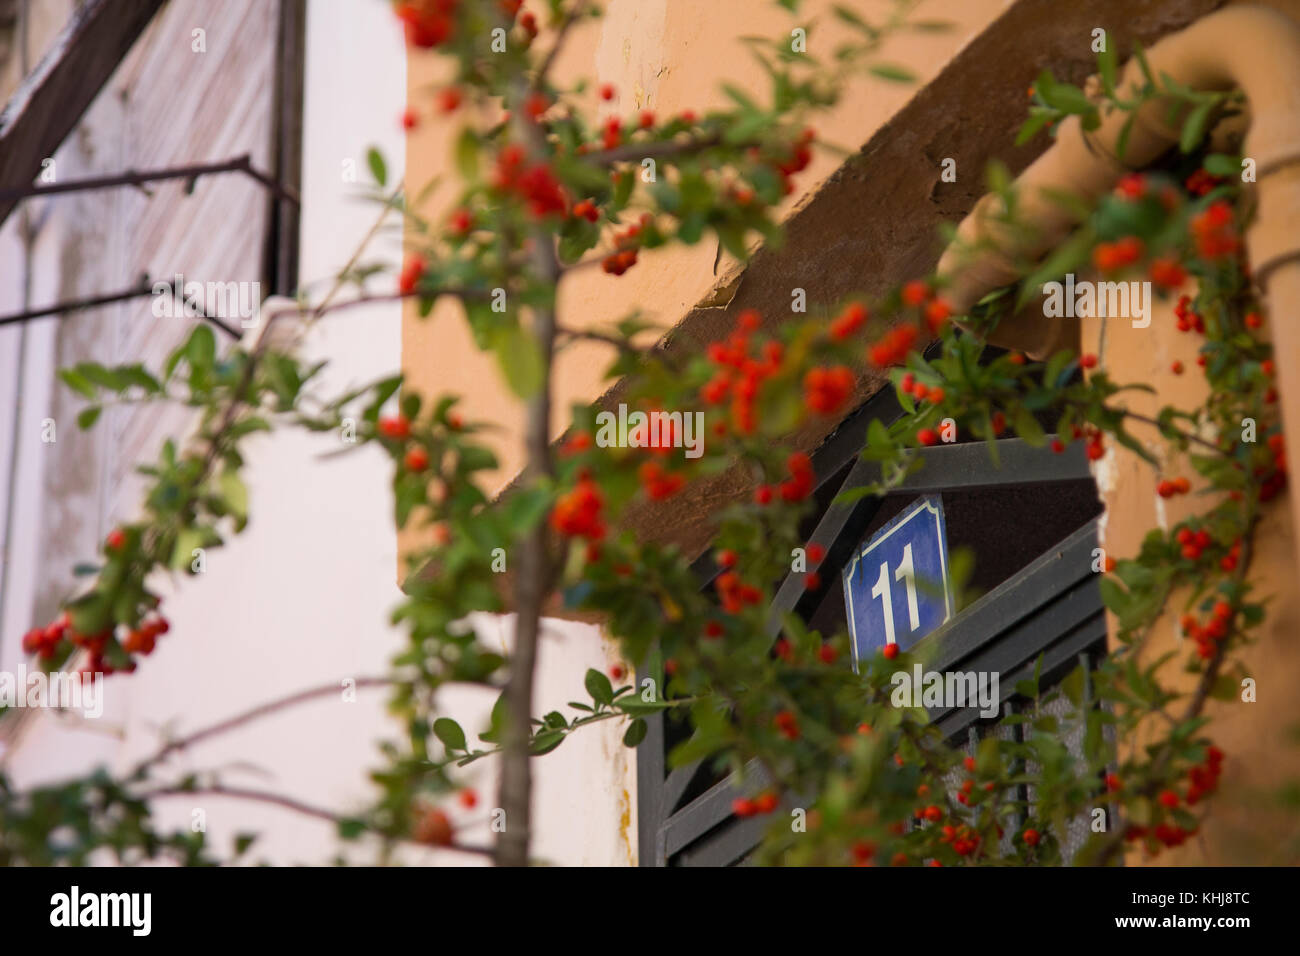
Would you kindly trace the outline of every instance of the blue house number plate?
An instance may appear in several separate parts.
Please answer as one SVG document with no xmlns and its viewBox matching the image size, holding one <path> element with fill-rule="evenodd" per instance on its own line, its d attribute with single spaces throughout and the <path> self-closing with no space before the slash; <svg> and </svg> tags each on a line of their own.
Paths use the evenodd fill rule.
<svg viewBox="0 0 1300 956">
<path fill-rule="evenodd" d="M 918 498 L 880 529 L 845 567 L 843 574 L 847 616 L 853 647 L 855 670 L 858 662 L 893 642 L 906 651 L 952 616 L 953 599 L 949 577 L 945 519 L 941 499 L 937 495 Z"/>
</svg>

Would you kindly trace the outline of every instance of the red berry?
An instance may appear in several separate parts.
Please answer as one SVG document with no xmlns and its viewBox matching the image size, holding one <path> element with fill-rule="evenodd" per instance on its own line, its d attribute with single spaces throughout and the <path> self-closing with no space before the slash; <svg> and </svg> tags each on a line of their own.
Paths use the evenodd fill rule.
<svg viewBox="0 0 1300 956">
<path fill-rule="evenodd" d="M 1066 445 L 1058 438 L 1051 441 L 1051 450 L 1055 453 L 1059 454 L 1064 452 L 1066 449 Z"/>
<path fill-rule="evenodd" d="M 417 820 L 413 835 L 416 841 L 425 844 L 435 846 L 449 846 L 453 841 L 453 831 L 449 818 L 444 811 L 437 809 L 430 809 Z"/>
<path fill-rule="evenodd" d="M 903 304 L 909 306 L 918 306 L 925 302 L 929 295 L 928 285 L 923 280 L 914 280 L 905 284 L 902 290 L 901 297 Z"/>
<path fill-rule="evenodd" d="M 22 639 L 21 646 L 24 653 L 31 654 L 35 653 L 41 649 L 45 642 L 44 637 L 45 633 L 40 627 L 27 632 Z"/>
<path fill-rule="evenodd" d="M 615 87 L 611 84 L 603 84 L 599 89 L 599 95 L 602 100 L 609 101 L 613 100 L 615 93 Z"/>
<path fill-rule="evenodd" d="M 126 537 L 124 533 L 121 529 L 114 529 L 107 535 L 105 543 L 108 550 L 115 551 L 119 551 L 126 544 Z"/>
<path fill-rule="evenodd" d="M 822 662 L 828 665 L 834 664 L 837 658 L 838 653 L 833 645 L 829 644 L 823 644 L 819 650 L 819 657 Z"/>
<path fill-rule="evenodd" d="M 377 424 L 378 432 L 385 438 L 400 440 L 410 436 L 410 422 L 403 416 L 380 418 Z"/>
<path fill-rule="evenodd" d="M 1162 806 L 1171 809 L 1177 807 L 1180 801 L 1178 796 L 1174 791 L 1166 789 L 1159 794 L 1159 801 Z"/>
<path fill-rule="evenodd" d="M 444 89 L 439 95 L 439 105 L 442 112 L 447 113 L 453 112 L 461 105 L 462 99 L 461 91 L 455 86 Z"/>
<path fill-rule="evenodd" d="M 429 464 L 429 457 L 426 451 L 420 447 L 413 447 L 407 451 L 404 457 L 404 465 L 409 471 L 416 472 L 420 472 L 426 469 Z"/>
<path fill-rule="evenodd" d="M 717 561 L 720 566 L 727 568 L 731 568 L 735 566 L 738 560 L 736 551 L 728 549 L 718 552 Z"/>
<path fill-rule="evenodd" d="M 1040 834 L 1036 829 L 1028 828 L 1021 834 L 1026 845 L 1032 847 L 1037 845 L 1040 838 Z"/>
<path fill-rule="evenodd" d="M 1096 355 L 1092 354 L 1084 354 L 1079 361 L 1080 367 L 1087 369 L 1091 369 L 1096 367 L 1098 360 Z"/>
<path fill-rule="evenodd" d="M 464 808 L 471 809 L 477 805 L 478 799 L 476 792 L 472 788 L 467 788 L 459 794 L 459 801 Z"/>
<path fill-rule="evenodd" d="M 968 756 L 964 758 L 963 764 L 966 770 L 971 773 L 974 773 L 977 765 L 974 757 Z"/>
<path fill-rule="evenodd" d="M 622 680 L 625 675 L 625 669 L 620 664 L 614 664 L 609 669 L 609 675 L 614 681 Z"/>
<path fill-rule="evenodd" d="M 403 295 L 409 295 L 415 291 L 425 270 L 425 262 L 419 255 L 410 255 L 405 261 L 399 277 L 399 292 Z"/>
<path fill-rule="evenodd" d="M 882 653 L 885 658 L 891 660 L 897 657 L 899 652 L 899 644 L 891 642 L 886 644 L 882 649 Z"/>
</svg>

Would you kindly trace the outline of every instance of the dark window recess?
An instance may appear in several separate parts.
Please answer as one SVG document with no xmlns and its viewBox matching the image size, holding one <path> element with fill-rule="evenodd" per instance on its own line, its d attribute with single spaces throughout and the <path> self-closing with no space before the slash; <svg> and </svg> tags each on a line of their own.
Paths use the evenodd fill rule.
<svg viewBox="0 0 1300 956">
<path fill-rule="evenodd" d="M 926 466 L 891 495 L 838 506 L 833 500 L 843 491 L 872 481 L 872 466 L 856 457 L 872 418 L 888 423 L 902 413 L 890 388 L 884 390 L 847 418 L 813 456 L 819 482 L 815 509 L 803 528 L 804 536 L 827 547 L 821 593 L 806 595 L 800 580 L 788 579 L 777 589 L 768 629 L 774 640 L 779 629 L 779 614 L 792 609 L 824 634 L 842 631 L 847 627 L 840 571 L 860 545 L 918 495 L 939 493 L 943 499 L 950 551 L 968 547 L 976 557 L 971 588 L 980 596 L 927 639 L 940 645 L 933 670 L 998 671 L 1004 717 L 1023 705 L 1013 692 L 1017 682 L 1032 675 L 1037 659 L 1043 657 L 1042 683 L 1045 689 L 1066 676 L 1082 660 L 1097 660 L 1107 652 L 1105 618 L 1096 575 L 1091 569 L 1100 503 L 1081 448 L 1077 443 L 1060 456 L 1013 439 L 999 441 L 1001 467 L 995 467 L 982 440 L 923 448 Z M 727 778 L 703 763 L 666 771 L 666 754 L 690 732 L 684 721 L 659 716 L 638 751 L 640 864 L 650 866 L 741 865 L 755 846 L 767 821 L 763 819 L 737 820 L 729 809 L 736 794 Z M 955 743 L 973 745 L 985 735 L 1019 733 L 968 708 L 930 715 Z M 695 563 L 703 588 L 709 587 L 718 570 L 708 552 Z M 1066 852 L 1077 849 L 1089 833 L 1083 819 L 1067 835 Z M 1077 755 L 1082 741 L 1069 739 L 1066 745 Z M 1046 418 L 1040 420 L 1050 434 L 1057 423 Z"/>
</svg>

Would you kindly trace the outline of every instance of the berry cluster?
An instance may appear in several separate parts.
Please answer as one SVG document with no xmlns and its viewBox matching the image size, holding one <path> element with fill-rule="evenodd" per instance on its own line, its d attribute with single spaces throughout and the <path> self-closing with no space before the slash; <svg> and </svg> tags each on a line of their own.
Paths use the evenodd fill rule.
<svg viewBox="0 0 1300 956">
<path fill-rule="evenodd" d="M 664 500 L 675 494 L 684 486 L 686 479 L 682 474 L 668 471 L 659 461 L 650 460 L 643 463 L 639 470 L 639 477 L 644 491 L 651 500 Z"/>
<path fill-rule="evenodd" d="M 565 191 L 549 166 L 543 162 L 526 166 L 524 149 L 516 143 L 505 145 L 499 154 L 493 185 L 501 192 L 512 193 L 524 200 L 533 216 L 539 219 L 551 214 L 564 214 L 568 207 L 568 200 Z"/>
<path fill-rule="evenodd" d="M 849 338 L 859 330 L 866 322 L 869 317 L 869 313 L 866 307 L 859 303 L 850 303 L 829 325 L 829 335 L 833 341 L 843 341 Z"/>
<path fill-rule="evenodd" d="M 941 386 L 928 386 L 916 380 L 914 375 L 909 372 L 904 375 L 900 381 L 899 388 L 902 393 L 912 396 L 916 402 L 927 401 L 937 404 L 943 401 L 946 393 Z"/>
<path fill-rule="evenodd" d="M 726 571 L 717 578 L 716 589 L 724 611 L 729 614 L 739 614 L 747 605 L 757 605 L 762 599 L 762 591 L 754 585 L 745 582 L 736 571 Z M 706 636 L 721 636 L 721 626 L 717 625 L 716 634 L 711 634 L 706 626 Z"/>
<path fill-rule="evenodd" d="M 24 635 L 21 646 L 25 653 L 35 654 L 43 661 L 53 660 L 66 648 L 64 641 L 73 648 L 85 649 L 89 656 L 80 669 L 81 673 L 111 675 L 118 669 L 107 663 L 104 654 L 115 635 L 112 627 L 93 635 L 83 635 L 72 628 L 69 615 L 65 612 L 45 628 L 35 628 Z M 155 650 L 157 638 L 170 631 L 170 623 L 162 616 L 155 613 L 142 621 L 138 627 L 126 630 L 118 640 L 119 647 L 129 655 L 147 656 Z M 136 663 L 133 659 L 123 670 L 129 673 L 136 669 Z"/>
<path fill-rule="evenodd" d="M 765 815 L 774 811 L 778 805 L 777 795 L 771 791 L 766 791 L 753 799 L 743 798 L 736 798 L 732 804 L 732 812 L 738 817 L 744 818 L 759 815 Z"/>
<path fill-rule="evenodd" d="M 1232 208 L 1227 202 L 1220 200 L 1213 203 L 1206 209 L 1191 220 L 1190 228 L 1195 240 L 1197 251 L 1202 258 L 1213 261 L 1235 255 L 1240 247 L 1240 240 L 1235 226 Z"/>
<path fill-rule="evenodd" d="M 719 405 L 730 399 L 730 425 L 738 435 L 751 435 L 757 422 L 755 406 L 761 385 L 780 370 L 784 349 L 780 342 L 766 342 L 759 358 L 750 356 L 751 335 L 761 326 L 761 317 L 755 309 L 745 309 L 737 315 L 735 330 L 725 340 L 712 342 L 707 349 L 707 357 L 718 369 L 701 390 L 701 397 L 706 404 Z"/>
<path fill-rule="evenodd" d="M 1159 481 L 1157 485 L 1157 494 L 1162 498 L 1171 498 L 1177 495 L 1187 494 L 1190 490 L 1190 483 L 1188 479 L 1181 476 L 1175 479 L 1168 479 Z"/>
<path fill-rule="evenodd" d="M 589 475 L 584 473 L 579 478 L 574 488 L 559 498 L 551 513 L 550 522 L 554 530 L 565 536 L 586 538 L 589 542 L 597 542 L 603 539 L 607 531 L 603 516 L 604 499 L 600 487 Z"/>
<path fill-rule="evenodd" d="M 1179 622 L 1184 633 L 1196 642 L 1198 655 L 1201 659 L 1210 659 L 1216 653 L 1217 643 L 1227 637 L 1230 625 L 1235 613 L 1233 608 L 1227 601 L 1218 601 L 1214 606 L 1210 619 L 1203 627 L 1193 614 L 1185 614 Z"/>
<path fill-rule="evenodd" d="M 602 269 L 605 273 L 620 276 L 637 263 L 639 251 L 639 241 L 642 231 L 651 222 L 649 213 L 642 215 L 640 222 L 631 224 L 625 230 L 614 235 L 615 251 L 602 259 Z"/>
<path fill-rule="evenodd" d="M 809 370 L 803 380 L 805 406 L 811 411 L 824 415 L 832 415 L 839 411 L 847 401 L 853 390 L 855 378 L 851 370 L 845 365 L 837 365 L 829 367 L 815 367 Z"/>
<path fill-rule="evenodd" d="M 456 23 L 455 18 L 460 0 L 417 0 L 399 4 L 395 9 L 396 16 L 404 25 L 406 41 L 410 46 L 422 49 L 430 49 L 440 45 L 451 39 L 455 32 Z"/>
<path fill-rule="evenodd" d="M 1096 461 L 1105 456 L 1105 448 L 1101 432 L 1097 427 L 1090 424 L 1082 425 L 1072 425 L 1071 430 L 1072 440 L 1086 440 L 1085 452 L 1089 461 Z M 1066 448 L 1066 444 L 1058 438 L 1052 441 L 1050 447 L 1054 453 L 1063 453 Z"/>
<path fill-rule="evenodd" d="M 1108 273 L 1120 270 L 1136 263 L 1142 259 L 1145 250 L 1142 240 L 1135 236 L 1126 236 L 1114 242 L 1101 242 L 1094 247 L 1092 255 L 1094 264 L 1099 271 Z"/>
<path fill-rule="evenodd" d="M 805 549 L 807 560 L 814 568 L 821 563 L 825 556 L 825 548 L 817 543 L 808 543 Z M 819 573 L 815 570 L 810 570 L 805 573 L 804 584 L 806 589 L 813 591 L 820 589 L 821 581 Z M 823 644 L 821 657 L 825 663 L 834 663 L 835 651 L 831 644 Z M 832 659 L 826 660 L 828 653 Z"/>
</svg>

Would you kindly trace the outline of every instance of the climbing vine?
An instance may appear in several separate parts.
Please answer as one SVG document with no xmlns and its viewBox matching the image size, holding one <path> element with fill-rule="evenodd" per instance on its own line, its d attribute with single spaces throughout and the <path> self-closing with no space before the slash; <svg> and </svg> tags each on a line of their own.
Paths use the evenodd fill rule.
<svg viewBox="0 0 1300 956">
<path fill-rule="evenodd" d="M 491 424 L 466 418 L 453 396 L 421 396 L 395 375 L 343 395 L 323 395 L 313 366 L 267 335 L 219 354 L 214 334 L 200 325 L 159 370 L 83 363 L 61 377 L 88 401 L 79 423 L 91 428 L 107 403 L 174 401 L 194 407 L 201 423 L 187 440 L 164 445 L 139 517 L 116 528 L 58 619 L 23 639 L 43 669 L 132 672 L 170 635 L 159 584 L 168 572 L 191 575 L 194 550 L 219 546 L 251 520 L 241 470 L 253 436 L 282 427 L 345 435 L 348 450 L 377 449 L 391 459 L 395 527 L 421 533 L 393 622 L 406 637 L 389 673 L 371 681 L 388 689 L 402 735 L 382 744 L 374 805 L 343 815 L 228 785 L 218 771 L 167 777 L 167 758 L 208 732 L 172 740 L 118 781 L 103 774 L 21 793 L 0 777 L 0 862 L 81 862 L 102 847 L 129 861 L 170 856 L 192 864 L 216 860 L 200 834 L 155 834 L 148 800 L 170 793 L 219 793 L 274 803 L 334 821 L 343 840 L 375 838 L 383 854 L 410 842 L 527 860 L 527 775 L 516 846 L 471 847 L 458 837 L 446 804 L 482 802 L 461 783 L 460 768 L 491 755 L 509 761 L 548 754 L 584 725 L 617 720 L 630 747 L 645 739 L 647 716 L 670 710 L 690 727 L 669 764 L 706 760 L 740 779 L 736 815 L 771 817 L 758 858 L 780 864 L 1062 863 L 1068 824 L 1103 806 L 1108 823 L 1073 859 L 1109 863 L 1130 843 L 1154 852 L 1183 843 L 1200 828 L 1226 759 L 1212 742 L 1209 701 L 1231 694 L 1241 671 L 1240 654 L 1266 613 L 1248 578 L 1262 506 L 1285 488 L 1286 470 L 1263 309 L 1241 257 L 1241 228 L 1250 215 L 1237 157 L 1208 150 L 1206 135 L 1237 95 L 1188 91 L 1149 75 L 1143 88 L 1119 89 L 1111 51 L 1088 92 L 1043 74 L 1035 85 L 1023 141 L 1074 115 L 1094 127 L 1102 110 L 1134 111 L 1156 97 L 1180 107 L 1184 131 L 1178 154 L 1158 168 L 1131 174 L 1093 208 L 1078 209 L 1076 232 L 1044 261 L 1021 263 L 1024 279 L 954 316 L 936 276 L 776 322 L 742 310 L 730 334 L 697 353 L 638 346 L 648 325 L 635 313 L 594 328 L 564 325 L 555 292 L 568 274 L 595 267 L 612 276 L 655 267 L 653 249 L 709 241 L 739 260 L 780 235 L 779 205 L 821 144 L 807 121 L 839 98 L 846 78 L 864 69 L 887 81 L 908 76 L 877 58 L 882 39 L 899 30 L 938 29 L 903 4 L 881 25 L 838 9 L 845 40 L 825 64 L 786 40 L 751 43 L 771 82 L 766 103 L 730 86 L 725 109 L 588 120 L 584 96 L 613 101 L 615 89 L 559 86 L 549 70 L 572 24 L 599 11 L 581 0 L 549 2 L 545 26 L 518 2 L 396 4 L 413 56 L 430 49 L 449 60 L 456 74 L 402 121 L 460 123 L 453 159 L 463 187 L 446 218 L 426 218 L 420 197 L 390 183 L 382 156 L 370 154 L 374 199 L 403 217 L 409 249 L 397 275 L 398 292 L 427 316 L 440 296 L 458 298 L 478 347 L 495 354 L 504 378 L 529 409 L 528 468 L 500 498 L 484 493 Z M 810 456 L 783 448 L 781 440 L 812 419 L 832 424 L 847 412 L 864 367 L 887 375 L 904 411 L 894 423 L 872 422 L 862 455 L 881 464 L 881 480 L 856 494 L 885 493 L 921 464 L 915 448 L 966 436 L 989 442 L 1011 435 L 1058 452 L 1079 441 L 1095 461 L 1117 443 L 1161 467 L 1133 426 L 1153 427 L 1194 468 L 1204 511 L 1096 568 L 1116 626 L 1113 654 L 1047 691 L 1035 677 L 1016 686 L 1029 707 L 1003 721 L 1021 733 L 985 737 L 972 754 L 942 736 L 921 708 L 894 706 L 891 675 L 925 658 L 932 642 L 851 663 L 847 634 L 818 634 L 792 613 L 768 628 L 769 605 L 798 548 L 808 558 L 801 585 L 819 591 L 822 550 L 799 536 L 815 488 Z M 1209 384 L 1205 405 L 1142 418 L 1124 404 L 1143 383 L 1114 383 L 1093 355 L 1062 350 L 1040 361 L 987 346 L 999 323 L 1038 297 L 1046 281 L 1090 268 L 1109 278 L 1143 275 L 1176 304 L 1179 330 L 1200 341 L 1198 368 Z M 567 713 L 519 711 L 532 662 L 486 646 L 463 621 L 474 611 L 518 610 L 522 634 L 550 600 L 597 615 L 647 681 L 591 670 Z M 599 408 L 575 406 L 564 439 L 551 444 L 549 386 L 555 354 L 574 341 L 603 342 L 632 409 L 704 411 L 701 454 L 689 458 L 671 434 L 613 447 L 600 439 Z M 688 555 L 625 530 L 626 512 L 725 471 L 743 475 L 752 492 L 716 514 L 716 579 L 702 592 Z M 1142 652 L 1152 628 L 1176 599 L 1196 685 L 1183 693 Z M 439 709 L 439 690 L 456 683 L 499 694 L 489 726 L 471 733 Z M 363 303 L 389 264 L 358 258 L 339 278 Z M 1164 497 L 1193 493 L 1189 474 L 1158 474 L 1152 489 Z M 989 182 L 1014 222 L 1017 191 L 997 167 Z M 291 320 L 328 321 L 332 308 L 303 301 Z M 498 803 L 519 807 L 517 774 Z M 517 554 L 508 585 L 496 561 Z M 1258 442 L 1241 438 L 1245 419 L 1258 423 Z"/>
</svg>

